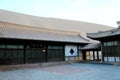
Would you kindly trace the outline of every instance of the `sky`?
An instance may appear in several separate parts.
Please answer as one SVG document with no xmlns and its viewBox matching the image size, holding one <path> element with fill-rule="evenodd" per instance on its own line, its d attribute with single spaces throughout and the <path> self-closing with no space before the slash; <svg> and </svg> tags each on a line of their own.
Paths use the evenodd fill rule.
<svg viewBox="0 0 120 80">
<path fill-rule="evenodd" d="M 120 0 L 0 0 L 0 9 L 12 11 L 21 13 L 26 14 L 37 16 L 43 17 L 58 18 L 73 20 L 89 22 L 100 24 L 107 25 L 111 26 L 116 27 L 118 26 L 116 22 L 120 20 L 120 9 L 119 11 L 120 5 Z"/>
</svg>

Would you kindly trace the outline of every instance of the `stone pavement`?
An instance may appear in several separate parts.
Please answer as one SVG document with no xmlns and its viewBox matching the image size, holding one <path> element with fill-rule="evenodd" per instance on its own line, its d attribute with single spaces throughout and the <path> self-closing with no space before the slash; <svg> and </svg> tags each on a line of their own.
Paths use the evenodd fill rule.
<svg viewBox="0 0 120 80">
<path fill-rule="evenodd" d="M 61 65 L 56 66 L 52 66 L 40 68 L 26 69 L 15 70 L 9 71 L 1 71 L 0 74 L 0 80 L 120 80 L 120 66 L 109 65 L 97 64 L 90 64 L 78 63 L 76 64 L 77 63 L 73 64 Z"/>
</svg>

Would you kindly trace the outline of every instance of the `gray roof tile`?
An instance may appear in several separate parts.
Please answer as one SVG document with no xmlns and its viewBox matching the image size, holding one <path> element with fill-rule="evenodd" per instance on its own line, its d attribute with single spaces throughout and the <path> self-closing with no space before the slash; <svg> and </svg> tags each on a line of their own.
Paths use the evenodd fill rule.
<svg viewBox="0 0 120 80">
<path fill-rule="evenodd" d="M 83 37 L 79 35 L 75 35 L 63 34 L 51 32 L 41 31 L 38 27 L 37 29 L 34 27 L 28 27 L 20 25 L 7 23 L 3 22 L 0 22 L 0 37 L 3 38 L 8 38 L 23 39 L 37 40 L 50 41 L 56 41 L 65 42 L 80 43 L 89 43 L 89 41 L 84 38 Z"/>
<path fill-rule="evenodd" d="M 101 43 L 91 43 L 81 48 L 81 50 L 90 50 L 97 49 L 101 49 Z"/>
<path fill-rule="evenodd" d="M 113 36 L 120 35 L 120 27 L 116 28 L 118 29 L 114 29 L 106 31 L 100 31 L 97 33 L 87 33 L 87 37 L 94 39 L 102 38 L 107 37 Z"/>
<path fill-rule="evenodd" d="M 3 10 L 0 9 L 0 21 L 11 23 L 18 24 L 22 25 L 31 26 L 42 28 L 46 28 L 51 29 L 60 30 L 65 31 L 63 30 L 67 31 L 78 32 L 78 33 L 80 32 L 82 36 L 86 37 L 85 33 L 88 32 L 88 33 L 100 31 L 98 30 L 109 30 L 114 28 L 110 26 L 103 25 L 92 23 L 80 21 L 69 20 L 63 19 L 52 18 L 42 17 L 35 16 L 22 14 L 14 12 Z"/>
</svg>

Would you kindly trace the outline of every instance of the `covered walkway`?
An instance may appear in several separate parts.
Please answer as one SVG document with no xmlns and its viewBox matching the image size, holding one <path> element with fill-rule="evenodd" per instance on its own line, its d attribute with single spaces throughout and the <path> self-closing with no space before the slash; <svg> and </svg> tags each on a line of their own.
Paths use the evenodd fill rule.
<svg viewBox="0 0 120 80">
<path fill-rule="evenodd" d="M 101 44 L 99 43 L 93 43 L 89 44 L 80 49 L 82 51 L 83 55 L 83 60 L 97 61 L 101 61 L 102 59 L 101 46 Z"/>
</svg>

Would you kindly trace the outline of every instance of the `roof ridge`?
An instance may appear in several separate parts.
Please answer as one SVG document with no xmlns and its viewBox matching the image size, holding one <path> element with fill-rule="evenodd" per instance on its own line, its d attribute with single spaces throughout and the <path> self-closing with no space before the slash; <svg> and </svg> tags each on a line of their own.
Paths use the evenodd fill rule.
<svg viewBox="0 0 120 80">
<path fill-rule="evenodd" d="M 85 38 L 79 34 L 77 34 L 79 37 L 87 41 L 91 41 Z"/>
<path fill-rule="evenodd" d="M 88 34 L 97 34 L 101 33 L 112 32 L 110 33 L 116 32 L 116 31 L 118 28 L 117 29 L 115 28 L 113 29 L 104 31 L 100 31 L 93 33 L 85 33 Z"/>
<path fill-rule="evenodd" d="M 119 25 L 117 29 L 113 29 L 114 31 L 115 32 L 119 30 L 120 28 L 120 27 Z"/>
</svg>

